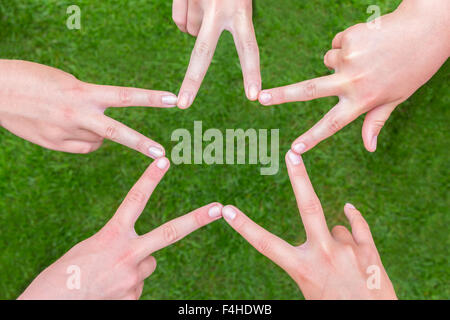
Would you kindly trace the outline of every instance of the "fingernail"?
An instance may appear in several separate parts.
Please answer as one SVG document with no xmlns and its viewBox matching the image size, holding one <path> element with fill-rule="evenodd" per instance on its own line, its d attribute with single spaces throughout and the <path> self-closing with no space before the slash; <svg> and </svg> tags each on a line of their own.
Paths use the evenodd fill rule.
<svg viewBox="0 0 450 320">
<path fill-rule="evenodd" d="M 157 161 L 156 166 L 160 169 L 164 169 L 166 168 L 168 164 L 168 160 L 165 158 L 159 158 Z"/>
<path fill-rule="evenodd" d="M 155 158 L 159 158 L 163 156 L 164 156 L 164 152 L 161 148 L 157 147 L 150 147 L 149 150 L 149 154 Z"/>
<path fill-rule="evenodd" d="M 371 143 L 371 147 L 374 153 L 375 150 L 376 152 L 377 144 L 377 136 L 374 136 L 372 139 Z"/>
<path fill-rule="evenodd" d="M 346 208 L 351 209 L 356 209 L 354 205 L 350 203 L 346 203 L 345 206 Z"/>
<path fill-rule="evenodd" d="M 168 106 L 175 106 L 177 104 L 178 98 L 175 96 L 163 96 L 161 99 L 163 104 L 167 105 Z"/>
<path fill-rule="evenodd" d="M 248 95 L 249 99 L 252 100 L 256 100 L 258 96 L 258 87 L 254 84 L 253 84 L 249 86 Z"/>
<path fill-rule="evenodd" d="M 295 153 L 291 150 L 289 150 L 288 153 L 288 157 L 290 161 L 293 165 L 299 165 L 302 161 L 302 159 L 300 155 Z"/>
<path fill-rule="evenodd" d="M 236 213 L 234 209 L 232 207 L 228 206 L 227 206 L 222 209 L 222 214 L 224 218 L 228 220 L 232 220 L 236 217 Z"/>
<path fill-rule="evenodd" d="M 188 93 L 184 92 L 180 95 L 180 96 L 178 100 L 178 106 L 181 108 L 187 108 L 190 100 L 190 95 Z"/>
<path fill-rule="evenodd" d="M 302 154 L 306 149 L 306 145 L 303 143 L 299 143 L 295 144 L 292 148 L 292 150 L 299 154 Z"/>
<path fill-rule="evenodd" d="M 268 104 L 271 100 L 272 99 L 272 95 L 271 94 L 266 92 L 262 92 L 259 97 L 260 102 L 264 104 Z"/>
<path fill-rule="evenodd" d="M 221 208 L 218 206 L 214 206 L 209 209 L 208 214 L 211 218 L 215 218 L 221 216 L 222 212 L 221 213 Z"/>
</svg>

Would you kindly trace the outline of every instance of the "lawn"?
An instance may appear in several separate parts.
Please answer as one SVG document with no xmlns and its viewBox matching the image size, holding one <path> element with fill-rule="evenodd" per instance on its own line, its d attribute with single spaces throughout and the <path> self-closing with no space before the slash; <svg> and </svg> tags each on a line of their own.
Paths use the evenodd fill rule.
<svg viewBox="0 0 450 320">
<path fill-rule="evenodd" d="M 380 136 L 378 150 L 373 154 L 366 152 L 361 139 L 362 117 L 306 154 L 304 158 L 309 174 L 323 205 L 329 225 L 347 224 L 343 211 L 345 202 L 351 202 L 359 208 L 368 221 L 384 264 L 400 299 L 450 299 L 449 240 L 449 121 L 450 117 L 449 100 L 450 67 L 448 61 L 434 78 L 394 112 Z M 337 98 L 326 98 L 310 102 L 292 103 L 276 107 L 264 107 L 245 98 L 240 67 L 231 34 L 223 33 L 211 66 L 193 106 L 187 110 L 140 108 L 107 110 L 109 115 L 161 143 L 169 154 L 176 142 L 171 141 L 171 133 L 178 128 L 185 128 L 192 132 L 195 120 L 203 120 L 203 128 L 216 128 L 224 132 L 228 128 L 280 129 L 280 170 L 276 175 L 261 176 L 259 165 L 173 165 L 156 190 L 137 224 L 137 233 L 143 233 L 170 219 L 213 201 L 236 205 L 258 223 L 292 243 L 302 243 L 305 237 L 284 163 L 284 155 L 293 140 L 309 128 L 336 103 Z M 149 158 L 107 140 L 101 149 L 89 155 L 73 155 L 46 150 L 0 129 L 0 299 L 15 299 L 39 273 L 77 243 L 98 231 L 113 214 L 127 192 L 149 164 Z M 167 90 L 178 93 L 196 39 L 179 31 L 171 19 L 171 0 L 87 1 L 19 0 L 0 2 L 0 58 L 29 60 L 62 69 L 87 82 Z M 287 274 L 251 247 L 222 220 L 202 229 L 180 242 L 155 254 L 158 261 L 158 269 L 145 283 L 142 299 L 302 299 L 302 294 Z M 322 60 L 336 33 L 350 26 L 367 20 L 366 7 L 371 4 L 380 5 L 382 13 L 391 12 L 401 1 L 379 0 L 375 2 L 367 0 L 337 1 L 257 0 L 254 23 L 260 48 L 263 88 L 269 88 L 328 74 Z M 66 8 L 73 3 L 82 9 L 82 30 L 66 29 Z"/>
</svg>

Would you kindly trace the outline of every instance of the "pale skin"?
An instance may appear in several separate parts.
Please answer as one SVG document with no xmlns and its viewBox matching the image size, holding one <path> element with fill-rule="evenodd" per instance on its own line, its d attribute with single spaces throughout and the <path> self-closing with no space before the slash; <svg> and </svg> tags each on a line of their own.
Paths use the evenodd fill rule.
<svg viewBox="0 0 450 320">
<path fill-rule="evenodd" d="M 233 228 L 260 252 L 286 271 L 298 285 L 306 299 L 396 299 L 396 295 L 391 282 L 383 266 L 368 225 L 358 210 L 352 204 L 346 204 L 344 208 L 345 214 L 351 225 L 351 232 L 343 226 L 336 226 L 329 232 L 320 201 L 316 195 L 308 176 L 301 156 L 290 150 L 286 156 L 286 162 L 290 178 L 300 214 L 308 240 L 300 246 L 293 246 L 275 235 L 269 232 L 254 222 L 236 207 L 228 205 L 223 208 L 222 215 L 229 225 Z M 379 286 L 373 283 L 372 273 L 375 268 L 379 275 Z"/>
<path fill-rule="evenodd" d="M 380 17 L 380 28 L 376 29 L 367 24 L 357 24 L 336 35 L 332 42 L 332 49 L 325 54 L 324 62 L 327 67 L 334 70 L 334 74 L 282 87 L 260 91 L 259 100 L 263 105 L 274 105 L 297 101 L 306 101 L 329 96 L 339 96 L 339 103 L 334 107 L 314 126 L 295 140 L 292 145 L 292 150 L 300 154 L 306 152 L 325 139 L 333 135 L 360 116 L 366 114 L 362 130 L 362 138 L 366 149 L 373 153 L 377 147 L 378 137 L 382 128 L 395 108 L 407 99 L 433 76 L 449 57 L 450 53 L 450 2 L 438 0 L 406 0 L 392 13 Z"/>
<path fill-rule="evenodd" d="M 174 93 L 133 88 L 97 85 L 83 82 L 71 75 L 58 69 L 31 62 L 12 60 L 0 60 L 0 125 L 14 134 L 24 139 L 49 149 L 73 153 L 88 153 L 98 149 L 105 138 L 116 142 L 142 153 L 151 158 L 158 158 L 164 156 L 165 152 L 163 147 L 158 143 L 104 114 L 105 110 L 109 107 L 120 107 L 137 106 L 167 108 L 175 107 L 177 99 Z"/>
<path fill-rule="evenodd" d="M 225 30 L 229 31 L 233 36 L 240 61 L 243 74 L 244 87 L 247 98 L 253 101 L 256 100 L 261 89 L 261 84 L 259 51 L 252 20 L 252 0 L 173 0 L 173 20 L 181 31 L 189 33 L 197 38 L 185 77 L 179 92 L 177 106 L 180 108 L 185 109 L 191 106 L 196 96 L 210 64 L 220 35 Z"/>
<path fill-rule="evenodd" d="M 156 261 L 152 254 L 178 241 L 198 229 L 221 218 L 222 205 L 218 203 L 212 203 L 166 223 L 159 227 L 143 235 L 139 235 L 135 232 L 134 225 L 145 207 L 147 202 L 153 191 L 169 168 L 170 164 L 167 158 L 162 157 L 152 163 L 130 191 L 110 221 L 97 234 L 78 244 L 41 273 L 22 294 L 18 299 L 38 299 L 65 300 L 106 299 L 110 300 L 125 299 L 138 299 L 141 295 L 145 279 L 149 277 L 156 269 Z M 70 277 L 73 266 L 80 269 L 79 288 L 74 285 Z"/>
</svg>

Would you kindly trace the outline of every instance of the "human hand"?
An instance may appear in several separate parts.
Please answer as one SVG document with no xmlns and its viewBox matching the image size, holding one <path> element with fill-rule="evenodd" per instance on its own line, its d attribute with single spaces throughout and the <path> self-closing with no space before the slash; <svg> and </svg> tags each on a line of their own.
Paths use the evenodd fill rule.
<svg viewBox="0 0 450 320">
<path fill-rule="evenodd" d="M 325 65 L 334 70 L 335 74 L 282 87 L 260 91 L 259 100 L 264 106 L 295 101 L 305 101 L 330 96 L 339 96 L 339 103 L 333 108 L 316 124 L 292 143 L 292 150 L 300 154 L 309 150 L 323 140 L 329 137 L 366 112 L 366 115 L 362 129 L 362 136 L 366 150 L 372 152 L 376 151 L 378 135 L 393 110 L 401 103 L 407 99 L 433 76 L 450 55 L 450 27 L 449 22 L 450 2 L 434 0 L 405 0 L 396 11 L 380 18 L 380 29 L 373 28 L 374 25 L 364 24 L 355 25 L 336 35 L 332 43 L 332 50 L 328 51 L 324 58 Z"/>
<path fill-rule="evenodd" d="M 223 218 L 253 246 L 261 253 L 270 259 L 286 271 L 298 285 L 306 299 L 397 299 L 390 280 L 383 266 L 375 245 L 368 225 L 358 210 L 349 204 L 345 205 L 344 210 L 352 229 L 351 233 L 344 226 L 336 226 L 329 232 L 321 204 L 314 191 L 301 158 L 298 154 L 289 151 L 286 157 L 286 163 L 303 224 L 307 235 L 307 241 L 302 245 L 295 247 L 267 231 L 255 223 L 238 209 L 232 206 L 225 206 L 222 211 Z"/>
<path fill-rule="evenodd" d="M 252 0 L 173 0 L 173 20 L 181 31 L 189 33 L 197 38 L 191 57 L 188 69 L 178 95 L 178 107 L 184 109 L 191 106 L 211 62 L 219 38 L 224 29 L 229 31 L 233 36 L 240 61 L 242 70 L 246 95 L 252 101 L 256 100 L 261 89 L 261 84 L 259 52 L 252 21 Z"/>
<path fill-rule="evenodd" d="M 132 105 L 157 107 L 166 108 L 175 106 L 177 99 L 174 94 L 167 92 L 146 90 L 142 89 L 97 85 L 81 82 L 71 75 L 60 70 L 34 63 L 24 61 L 0 60 L 0 125 L 20 137 L 49 149 L 73 153 L 89 153 L 99 148 L 105 138 L 127 146 L 153 158 L 163 157 L 165 153 L 164 149 L 160 144 L 129 128 L 123 124 L 104 115 L 104 111 L 109 107 L 124 107 Z"/>
<path fill-rule="evenodd" d="M 152 163 L 128 194 L 113 217 L 97 234 L 79 243 L 58 260 L 46 269 L 32 282 L 19 299 L 56 299 L 60 300 L 75 299 L 138 299 L 142 293 L 143 281 L 153 273 L 156 267 L 156 260 L 151 254 L 176 242 L 199 228 L 220 218 L 222 205 L 218 203 L 212 203 L 166 223 L 150 232 L 141 236 L 136 235 L 134 224 L 144 209 L 150 196 L 169 167 L 169 159 L 162 157 Z M 79 275 L 79 286 L 73 277 Z"/>
</svg>

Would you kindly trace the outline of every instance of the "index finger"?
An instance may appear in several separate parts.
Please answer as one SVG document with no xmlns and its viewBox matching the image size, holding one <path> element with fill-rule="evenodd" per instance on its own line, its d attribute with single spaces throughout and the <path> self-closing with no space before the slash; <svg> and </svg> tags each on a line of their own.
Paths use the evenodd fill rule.
<svg viewBox="0 0 450 320">
<path fill-rule="evenodd" d="M 260 103 L 267 106 L 270 105 L 280 104 L 299 101 L 307 101 L 330 96 L 339 96 L 342 92 L 342 82 L 340 78 L 336 73 L 332 75 L 330 75 L 309 80 L 290 85 L 261 91 L 258 99 Z"/>
<path fill-rule="evenodd" d="M 144 209 L 152 193 L 170 167 L 170 163 L 168 159 L 164 157 L 162 157 L 153 162 L 146 170 L 144 173 L 131 189 L 118 209 L 113 219 L 118 220 L 121 224 L 129 227 L 133 227 L 136 221 Z"/>
<path fill-rule="evenodd" d="M 345 99 L 341 99 L 339 103 L 335 106 L 320 120 L 311 128 L 292 143 L 292 150 L 297 153 L 301 154 L 311 149 L 322 141 L 333 135 L 360 116 L 362 111 L 349 100 Z"/>
<path fill-rule="evenodd" d="M 140 237 L 138 247 L 139 256 L 145 257 L 180 240 L 196 230 L 208 224 L 221 218 L 222 217 L 221 213 L 222 205 L 219 203 L 211 203 L 178 218 L 172 220 L 168 222 Z"/>
<path fill-rule="evenodd" d="M 110 86 L 106 85 L 86 84 L 86 89 L 88 96 L 102 107 L 106 108 L 111 107 L 121 107 L 138 106 L 149 107 L 170 108 L 176 106 L 177 96 L 170 92 L 164 91 L 149 90 L 137 88 Z"/>
<path fill-rule="evenodd" d="M 187 71 L 179 93 L 177 106 L 182 109 L 185 109 L 191 106 L 205 76 L 212 59 L 221 31 L 214 23 L 213 18 L 205 16 L 192 53 Z"/>
<path fill-rule="evenodd" d="M 289 150 L 286 156 L 286 161 L 288 172 L 302 220 L 308 240 L 318 241 L 321 243 L 331 239 L 331 235 L 329 231 L 320 201 L 318 198 L 310 181 L 303 162 L 301 156 Z"/>
<path fill-rule="evenodd" d="M 164 156 L 165 152 L 164 148 L 158 143 L 136 131 L 117 121 L 102 114 L 99 116 L 92 116 L 88 118 L 86 125 L 87 129 L 106 139 L 116 142 L 142 153 L 154 159 Z"/>
<path fill-rule="evenodd" d="M 237 208 L 233 206 L 227 205 L 222 210 L 224 218 L 229 225 L 234 229 L 256 249 L 262 254 L 271 260 L 287 272 L 293 271 L 297 266 L 298 261 L 297 260 L 298 252 L 294 247 L 275 235 L 269 232 L 254 222 Z"/>
</svg>

